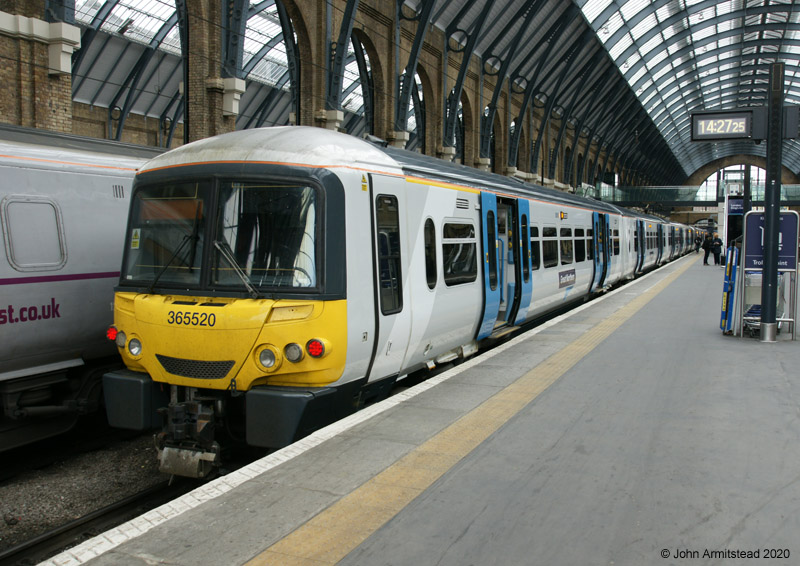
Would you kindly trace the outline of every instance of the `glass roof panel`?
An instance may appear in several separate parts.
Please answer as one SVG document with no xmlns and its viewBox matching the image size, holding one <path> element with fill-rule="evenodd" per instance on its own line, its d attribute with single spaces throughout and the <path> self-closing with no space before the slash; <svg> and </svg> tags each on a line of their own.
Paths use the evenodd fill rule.
<svg viewBox="0 0 800 566">
<path fill-rule="evenodd" d="M 595 19 L 612 3 L 612 0 L 586 0 L 581 8 L 585 17 L 590 24 L 594 24 Z"/>
<path fill-rule="evenodd" d="M 149 44 L 164 24 L 175 12 L 175 3 L 167 0 L 120 0 L 102 24 L 99 30 L 112 34 L 119 34 L 134 42 L 145 44 Z M 89 26 L 105 2 L 97 0 L 75 0 L 75 11 L 76 21 Z"/>
</svg>

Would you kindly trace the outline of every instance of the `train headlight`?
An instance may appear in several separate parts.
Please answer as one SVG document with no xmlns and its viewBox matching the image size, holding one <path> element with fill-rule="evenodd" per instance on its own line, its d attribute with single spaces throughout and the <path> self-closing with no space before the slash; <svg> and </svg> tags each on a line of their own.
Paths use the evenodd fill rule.
<svg viewBox="0 0 800 566">
<path fill-rule="evenodd" d="M 279 350 L 274 346 L 267 344 L 258 347 L 254 353 L 254 359 L 260 370 L 267 372 L 272 372 L 276 370 L 281 366 L 282 360 Z"/>
<path fill-rule="evenodd" d="M 259 362 L 264 368 L 269 369 L 273 367 L 276 362 L 276 358 L 275 353 L 269 349 L 265 349 L 260 352 L 259 357 Z"/>
<path fill-rule="evenodd" d="M 116 336 L 115 341 L 116 345 L 122 349 L 125 345 L 127 340 L 127 336 L 126 335 L 123 331 L 119 331 Z"/>
<path fill-rule="evenodd" d="M 320 358 L 324 355 L 326 350 L 325 345 L 323 341 L 319 339 L 310 339 L 306 344 L 306 350 L 309 355 L 314 358 Z"/>
<path fill-rule="evenodd" d="M 284 347 L 284 354 L 286 358 L 292 363 L 296 363 L 302 360 L 304 353 L 302 348 L 299 344 L 295 343 L 291 343 Z"/>
<path fill-rule="evenodd" d="M 110 326 L 106 331 L 106 335 L 107 339 L 111 341 L 115 341 L 118 334 L 118 330 L 114 326 Z"/>
<path fill-rule="evenodd" d="M 137 357 L 142 354 L 142 346 L 141 342 L 137 339 L 133 337 L 128 344 L 128 351 L 132 356 Z"/>
</svg>

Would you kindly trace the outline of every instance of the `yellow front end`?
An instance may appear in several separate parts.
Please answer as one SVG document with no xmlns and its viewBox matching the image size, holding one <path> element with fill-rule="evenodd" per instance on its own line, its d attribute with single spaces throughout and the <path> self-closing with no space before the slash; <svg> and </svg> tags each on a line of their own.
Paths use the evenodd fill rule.
<svg viewBox="0 0 800 566">
<path fill-rule="evenodd" d="M 125 364 L 130 370 L 147 373 L 155 382 L 204 389 L 247 391 L 258 385 L 320 387 L 336 382 L 343 373 L 346 356 L 346 301 L 316 301 L 193 297 L 120 292 L 115 296 L 115 327 L 125 337 L 116 341 Z"/>
</svg>

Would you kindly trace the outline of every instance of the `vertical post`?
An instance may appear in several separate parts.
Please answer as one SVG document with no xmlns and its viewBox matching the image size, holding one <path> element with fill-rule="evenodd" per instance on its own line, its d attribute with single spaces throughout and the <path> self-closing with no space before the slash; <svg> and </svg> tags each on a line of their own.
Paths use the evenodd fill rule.
<svg viewBox="0 0 800 566">
<path fill-rule="evenodd" d="M 744 180 L 743 205 L 743 216 L 749 212 L 751 208 L 751 165 L 745 165 Z"/>
<path fill-rule="evenodd" d="M 784 64 L 779 62 L 770 64 L 770 75 L 768 109 L 767 154 L 767 162 L 765 196 L 764 259 L 762 275 L 761 317 L 760 333 L 762 342 L 775 342 L 777 333 L 776 310 L 777 306 L 779 213 L 780 203 L 783 120 L 783 102 Z"/>
</svg>

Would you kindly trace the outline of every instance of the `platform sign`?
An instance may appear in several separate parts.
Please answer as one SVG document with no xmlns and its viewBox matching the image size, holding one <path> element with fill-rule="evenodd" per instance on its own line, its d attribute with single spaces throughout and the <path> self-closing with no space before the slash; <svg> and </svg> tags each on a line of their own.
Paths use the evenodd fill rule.
<svg viewBox="0 0 800 566">
<path fill-rule="evenodd" d="M 744 201 L 742 197 L 729 197 L 727 203 L 728 201 L 728 215 L 742 215 L 744 212 Z"/>
<path fill-rule="evenodd" d="M 778 270 L 797 270 L 798 236 L 798 213 L 791 212 L 781 212 L 779 223 L 778 258 Z M 764 265 L 764 212 L 758 213 L 750 212 L 745 217 L 745 256 L 741 266 L 745 269 L 763 269 Z"/>
</svg>

